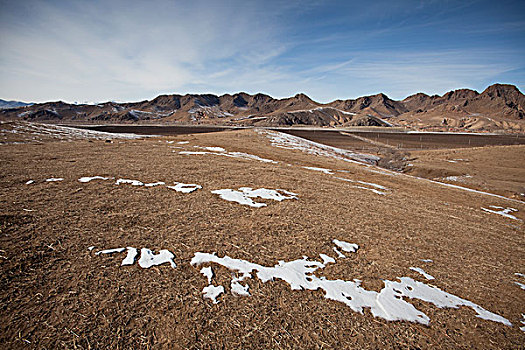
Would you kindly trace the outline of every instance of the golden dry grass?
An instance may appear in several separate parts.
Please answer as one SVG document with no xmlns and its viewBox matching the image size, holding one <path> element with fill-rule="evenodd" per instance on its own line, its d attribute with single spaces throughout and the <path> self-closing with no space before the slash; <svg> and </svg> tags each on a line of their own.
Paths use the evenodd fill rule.
<svg viewBox="0 0 525 350">
<path fill-rule="evenodd" d="M 513 283 L 520 280 L 514 273 L 525 273 L 524 224 L 480 209 L 492 205 L 518 208 L 517 218 L 524 220 L 525 204 L 448 188 L 404 175 L 390 176 L 372 172 L 360 165 L 270 146 L 266 136 L 246 130 L 145 140 L 52 142 L 0 146 L 1 268 L 0 297 L 2 301 L 0 343 L 7 348 L 31 347 L 44 348 L 519 348 L 525 342 L 525 335 L 518 327 L 524 307 L 525 292 Z M 324 299 L 320 291 L 293 291 L 282 281 L 263 283 L 254 278 L 248 281 L 252 297 L 235 297 L 229 293 L 230 271 L 215 266 L 216 281 L 227 289 L 217 306 L 202 298 L 201 290 L 208 282 L 189 262 L 195 252 L 212 252 L 271 266 L 281 261 L 332 253 L 332 238 L 360 244 L 358 252 L 323 269 L 324 277 L 362 280 L 365 288 L 379 291 L 383 280 L 404 276 L 422 279 L 408 267 L 420 266 L 437 279 L 431 283 L 509 319 L 515 325 L 511 327 L 477 318 L 471 309 L 441 309 L 416 300 L 412 303 L 432 319 L 429 326 L 405 322 L 391 322 L 357 313 L 342 304 Z M 176 255 L 177 269 L 164 265 L 145 270 L 137 266 L 119 267 L 123 255 L 96 256 L 86 248 L 93 245 L 98 249 L 126 246 L 168 249 Z M 298 193 L 300 199 L 268 203 L 267 207 L 255 209 L 224 201 L 209 190 L 244 186 L 286 189 Z M 162 187 L 146 188 L 112 184 L 108 181 L 78 183 L 77 178 L 97 175 L 153 181 L 197 183 L 204 189 L 184 195 Z M 275 164 L 209 155 L 179 155 L 175 146 L 194 151 L 194 146 L 218 146 L 279 161 Z M 305 169 L 303 165 L 345 170 L 336 176 L 380 184 L 392 190 L 384 197 L 322 173 Z M 64 177 L 64 182 L 42 182 L 48 177 Z M 190 141 L 188 145 L 167 144 L 165 140 Z M 423 266 L 419 259 L 433 259 L 435 263 Z M 31 178 L 36 184 L 23 184 Z"/>
</svg>

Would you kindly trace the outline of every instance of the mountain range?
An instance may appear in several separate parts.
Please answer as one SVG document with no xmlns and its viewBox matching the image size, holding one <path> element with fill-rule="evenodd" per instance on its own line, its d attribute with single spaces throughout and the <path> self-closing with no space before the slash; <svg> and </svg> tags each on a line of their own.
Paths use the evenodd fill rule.
<svg viewBox="0 0 525 350">
<path fill-rule="evenodd" d="M 0 109 L 5 109 L 21 107 L 26 106 L 32 105 L 30 104 L 32 103 L 28 103 L 16 101 L 8 101 L 0 99 Z"/>
<path fill-rule="evenodd" d="M 264 94 L 251 95 L 243 92 L 218 96 L 210 94 L 161 95 L 151 100 L 128 103 L 109 102 L 97 104 L 70 104 L 63 102 L 49 102 L 1 109 L 0 118 L 4 120 L 12 120 L 49 121 L 67 123 L 168 123 L 255 126 L 288 126 L 303 125 L 343 127 L 354 126 L 396 126 L 427 130 L 511 131 L 516 132 L 525 132 L 525 97 L 515 85 L 495 84 L 488 87 L 481 93 L 468 89 L 461 89 L 448 92 L 441 96 L 418 93 L 401 100 L 392 100 L 384 93 L 322 104 L 314 101 L 304 94 L 282 99 L 276 99 Z"/>
</svg>

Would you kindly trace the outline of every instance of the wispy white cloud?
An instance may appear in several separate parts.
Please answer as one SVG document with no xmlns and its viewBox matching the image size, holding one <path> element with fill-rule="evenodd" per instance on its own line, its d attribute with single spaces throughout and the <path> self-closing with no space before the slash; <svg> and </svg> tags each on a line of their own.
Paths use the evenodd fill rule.
<svg viewBox="0 0 525 350">
<path fill-rule="evenodd" d="M 489 82 L 512 75 L 514 84 L 524 86 L 523 48 L 504 43 L 497 46 L 482 42 L 448 47 L 417 36 L 418 31 L 431 31 L 433 27 L 445 28 L 450 11 L 456 11 L 458 6 L 471 6 L 471 1 L 449 7 L 437 2 L 423 2 L 418 11 L 428 11 L 424 21 L 418 20 L 420 16 L 410 17 L 407 12 L 419 5 L 418 1 L 409 4 L 385 1 L 364 6 L 358 2 L 327 3 L 322 1 L 254 2 L 234 0 L 230 2 L 203 1 L 185 2 L 154 0 L 145 2 L 111 1 L 27 1 L 9 4 L 0 1 L 0 97 L 30 101 L 61 100 L 69 101 L 138 100 L 153 97 L 161 93 L 204 93 L 263 92 L 282 98 L 302 91 L 323 102 L 339 98 L 349 98 L 371 93 L 384 92 L 395 98 L 402 98 L 414 92 L 442 93 L 453 88 L 466 87 L 481 89 Z M 520 21 L 508 21 L 507 26 L 514 34 L 519 31 Z M 402 19 L 389 20 L 394 14 Z"/>
<path fill-rule="evenodd" d="M 20 25 L 13 19 L 11 27 L 3 26 L 4 35 L 0 39 L 3 49 L 0 55 L 0 71 L 3 77 L 0 86 L 0 95 L 35 100 L 63 99 L 68 100 L 86 99 L 93 100 L 137 98 L 162 91 L 183 92 L 186 86 L 205 83 L 208 77 L 220 78 L 220 62 L 225 60 L 222 76 L 229 72 L 266 65 L 286 50 L 284 44 L 277 40 L 278 25 L 265 16 L 261 16 L 258 8 L 238 2 L 223 6 L 211 6 L 207 3 L 179 6 L 169 2 L 153 1 L 131 6 L 126 2 L 120 2 L 118 6 L 112 1 L 107 8 L 94 3 L 73 2 L 66 8 L 49 3 L 37 3 L 30 14 L 39 14 L 32 19 L 32 26 Z"/>
</svg>

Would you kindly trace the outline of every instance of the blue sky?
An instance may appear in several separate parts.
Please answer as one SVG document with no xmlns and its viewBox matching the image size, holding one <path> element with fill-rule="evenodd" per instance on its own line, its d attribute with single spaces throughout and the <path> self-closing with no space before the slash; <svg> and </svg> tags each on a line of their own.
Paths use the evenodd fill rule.
<svg viewBox="0 0 525 350">
<path fill-rule="evenodd" d="M 30 1 L 0 1 L 0 98 L 37 102 L 54 100 L 75 101 L 134 101 L 152 98 L 162 93 L 209 93 L 262 92 L 280 98 L 303 92 L 320 103 L 382 92 L 398 100 L 418 91 L 441 95 L 449 90 L 467 87 L 481 91 L 494 82 L 515 84 L 523 93 L 525 85 L 525 1 L 247 1 Z"/>
</svg>

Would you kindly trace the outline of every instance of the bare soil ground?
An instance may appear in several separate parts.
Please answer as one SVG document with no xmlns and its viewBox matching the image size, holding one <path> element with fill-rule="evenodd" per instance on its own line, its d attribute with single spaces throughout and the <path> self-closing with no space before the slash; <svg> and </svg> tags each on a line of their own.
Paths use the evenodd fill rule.
<svg viewBox="0 0 525 350">
<path fill-rule="evenodd" d="M 265 135 L 248 130 L 125 140 L 74 140 L 66 143 L 52 138 L 34 139 L 12 134 L 9 140 L 24 143 L 0 145 L 0 306 L 0 344 L 5 348 L 247 348 L 415 348 L 430 349 L 471 348 L 521 348 L 525 342 L 525 333 L 519 329 L 525 308 L 525 292 L 515 282 L 525 283 L 525 279 L 514 273 L 525 273 L 524 203 L 456 189 L 402 174 L 394 175 L 376 168 L 272 146 Z M 226 290 L 216 305 L 201 296 L 207 280 L 189 263 L 195 252 L 218 253 L 268 266 L 304 257 L 317 258 L 320 253 L 334 256 L 332 239 L 359 244 L 359 251 L 326 267 L 321 273 L 329 279 L 362 280 L 364 289 L 380 291 L 384 280 L 405 276 L 427 282 L 408 267 L 419 266 L 436 278 L 431 284 L 509 319 L 513 327 L 477 318 L 472 308 L 442 309 L 421 301 L 409 301 L 431 319 L 429 326 L 403 321 L 390 322 L 372 316 L 368 309 L 361 314 L 338 302 L 327 300 L 320 291 L 294 291 L 283 281 L 262 282 L 255 278 L 249 280 L 251 297 L 236 297 L 229 292 L 231 272 L 214 264 L 215 284 L 222 284 Z M 267 201 L 267 207 L 255 209 L 220 199 L 210 190 L 243 187 L 284 189 L 297 193 L 299 200 Z M 94 255 L 100 249 L 129 246 L 171 250 L 175 255 L 176 269 L 166 265 L 143 269 L 136 265 L 120 266 L 123 255 Z M 116 186 L 113 181 L 78 182 L 79 177 L 96 175 L 150 181 L 197 183 L 204 188 L 187 195 L 161 187 Z M 219 147 L 275 160 L 277 164 L 213 155 L 183 155 L 179 151 L 199 151 L 194 146 Z M 387 195 L 379 195 L 336 177 L 379 184 L 389 189 Z M 518 209 L 515 220 L 481 210 L 491 205 Z M 484 163 L 483 151 L 472 150 L 468 157 Z M 420 164 L 431 163 L 433 154 L 417 154 Z M 308 170 L 304 166 L 333 169 L 334 175 Z M 508 146 L 508 151 L 523 155 L 523 146 Z M 488 152 L 486 157 L 499 164 L 499 153 Z M 45 182 L 50 177 L 63 177 L 63 182 Z M 433 259 L 433 263 L 423 264 L 420 259 Z M 518 164 L 517 174 L 522 174 L 523 166 Z M 503 161 L 502 168 L 514 169 Z M 477 176 L 474 167 L 467 173 Z"/>
</svg>

